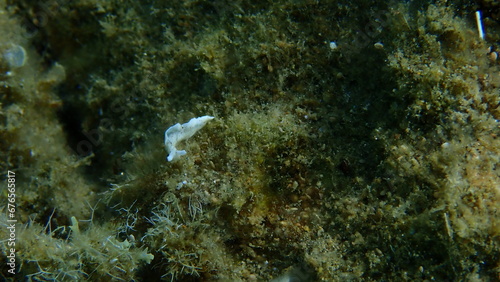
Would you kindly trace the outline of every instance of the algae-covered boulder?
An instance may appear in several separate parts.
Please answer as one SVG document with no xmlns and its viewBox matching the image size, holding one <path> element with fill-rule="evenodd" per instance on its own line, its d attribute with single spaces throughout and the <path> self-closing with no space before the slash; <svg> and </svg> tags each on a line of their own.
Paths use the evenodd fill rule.
<svg viewBox="0 0 500 282">
<path fill-rule="evenodd" d="M 2 276 L 8 280 L 244 281 L 449 280 L 497 280 L 499 273 L 499 229 L 500 97 L 498 6 L 492 1 L 324 1 L 44 1 L 0 1 L 0 164 L 6 189 L 0 194 L 1 224 L 7 228 L 0 229 Z M 484 38 L 478 34 L 475 13 L 480 9 Z M 202 131 L 198 128 L 216 116 Z"/>
</svg>

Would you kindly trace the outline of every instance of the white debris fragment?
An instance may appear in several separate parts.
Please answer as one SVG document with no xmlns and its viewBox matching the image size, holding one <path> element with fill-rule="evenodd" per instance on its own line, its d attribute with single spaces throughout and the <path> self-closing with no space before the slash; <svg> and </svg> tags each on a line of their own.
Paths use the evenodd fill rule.
<svg viewBox="0 0 500 282">
<path fill-rule="evenodd" d="M 335 41 L 331 41 L 329 44 L 330 49 L 332 50 L 336 50 L 338 47 Z"/>
<path fill-rule="evenodd" d="M 484 40 L 484 32 L 482 24 L 481 13 L 481 11 L 476 11 L 475 16 L 476 14 L 476 21 L 479 37 L 482 40 Z"/>
<path fill-rule="evenodd" d="M 169 154 L 167 158 L 169 162 L 177 159 L 181 156 L 186 154 L 186 150 L 177 150 L 176 147 L 178 143 L 191 137 L 199 130 L 204 127 L 206 123 L 215 118 L 211 116 L 201 116 L 203 117 L 193 118 L 188 122 L 183 124 L 182 125 L 178 123 L 172 126 L 165 131 L 165 139 L 164 143 L 167 151 Z"/>
<path fill-rule="evenodd" d="M 184 181 L 180 182 L 176 185 L 176 190 L 180 190 L 183 186 L 187 185 L 188 183 L 185 179 Z"/>
</svg>

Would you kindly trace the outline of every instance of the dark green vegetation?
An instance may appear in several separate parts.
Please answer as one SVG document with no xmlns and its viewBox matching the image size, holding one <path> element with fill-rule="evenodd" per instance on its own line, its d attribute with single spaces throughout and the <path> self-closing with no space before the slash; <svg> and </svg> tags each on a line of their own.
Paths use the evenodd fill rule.
<svg viewBox="0 0 500 282">
<path fill-rule="evenodd" d="M 2 172 L 15 170 L 20 187 L 17 192 L 18 218 L 18 275 L 37 280 L 194 280 L 269 280 L 285 275 L 306 281 L 387 280 L 493 280 L 499 276 L 499 167 L 500 74 L 494 44 L 499 37 L 497 5 L 486 0 L 476 4 L 416 1 L 406 4 L 389 1 L 164 1 L 46 1 L 0 1 L 0 103 Z M 179 148 L 189 151 L 180 161 L 168 164 L 162 138 L 167 127 L 205 114 L 216 118 Z M 29 59 L 23 67 L 14 67 L 4 55 L 14 46 L 23 46 Z M 474 10 L 483 9 L 487 41 L 479 40 L 474 21 Z M 6 202 L 7 192 L 2 190 L 1 205 Z M 5 228 L 0 229 L 1 239 L 8 236 Z M 0 222 L 7 222 L 4 211 Z"/>
</svg>

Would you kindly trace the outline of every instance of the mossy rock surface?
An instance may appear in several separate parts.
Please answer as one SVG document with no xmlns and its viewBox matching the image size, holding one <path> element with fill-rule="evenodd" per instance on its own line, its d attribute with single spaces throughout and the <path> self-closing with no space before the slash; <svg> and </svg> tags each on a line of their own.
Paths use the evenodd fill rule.
<svg viewBox="0 0 500 282">
<path fill-rule="evenodd" d="M 5 259 L 0 259 L 6 280 L 80 280 L 269 281 L 273 279 L 308 281 L 496 280 L 499 276 L 500 136 L 500 97 L 498 5 L 491 1 L 457 1 L 453 5 L 444 1 L 162 1 L 24 1 L 0 1 L 0 163 L 6 182 L 8 170 L 16 173 L 17 276 L 9 276 Z M 176 147 L 188 153 L 175 162 L 167 162 L 163 139 L 166 128 L 205 115 L 216 117 L 196 134 Z M 487 38 L 479 39 L 474 15 L 480 9 Z M 10 193 L 6 189 L 0 196 L 3 210 Z M 8 229 L 1 228 L 0 239 L 9 237 Z M 0 223 L 7 224 L 7 214 L 2 212 Z M 10 247 L 4 242 L 0 247 L 7 254 Z"/>
</svg>

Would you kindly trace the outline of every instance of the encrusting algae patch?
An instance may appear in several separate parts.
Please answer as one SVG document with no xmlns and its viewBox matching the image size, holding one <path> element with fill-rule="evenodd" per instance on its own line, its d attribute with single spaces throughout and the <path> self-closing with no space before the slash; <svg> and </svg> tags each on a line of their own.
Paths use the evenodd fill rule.
<svg viewBox="0 0 500 282">
<path fill-rule="evenodd" d="M 499 280 L 500 135 L 500 88 L 498 6 L 491 1 L 450 3 L 446 1 L 174 1 L 72 1 L 56 0 L 42 3 L 22 0 L 0 2 L 0 165 L 3 177 L 0 207 L 1 276 L 6 281 L 30 280 L 221 281 L 471 280 L 490 281 Z M 178 138 L 165 152 L 165 131 L 172 125 L 206 115 L 211 120 L 201 131 Z M 189 152 L 171 163 L 164 158 L 173 151 Z M 478 34 L 475 11 L 480 11 L 484 37 Z"/>
</svg>

